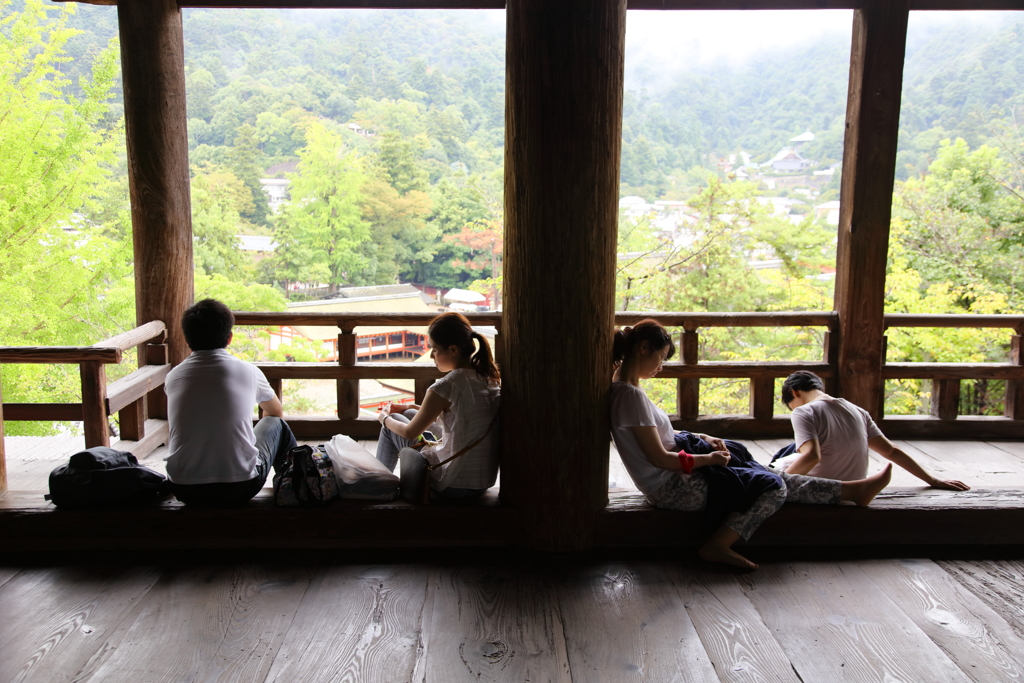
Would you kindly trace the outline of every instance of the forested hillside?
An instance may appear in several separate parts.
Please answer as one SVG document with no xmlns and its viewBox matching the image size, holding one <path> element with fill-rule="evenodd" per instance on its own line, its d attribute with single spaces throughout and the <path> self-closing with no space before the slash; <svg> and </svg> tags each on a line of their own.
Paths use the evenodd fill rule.
<svg viewBox="0 0 1024 683">
<path fill-rule="evenodd" d="M 407 281 L 438 287 L 464 286 L 500 291 L 504 119 L 504 30 L 498 14 L 436 11 L 185 10 L 184 22 L 197 296 L 216 295 L 238 308 L 282 309 L 285 288 L 296 282 L 341 286 Z M 679 202 L 685 234 L 667 231 L 651 215 L 622 219 L 618 306 L 632 310 L 819 310 L 831 308 L 836 230 L 811 205 L 837 198 L 838 173 L 818 195 L 802 195 L 738 177 L 722 162 L 743 150 L 755 165 L 770 159 L 794 136 L 809 130 L 815 137 L 799 151 L 823 169 L 841 158 L 850 35 L 805 35 L 794 47 L 757 54 L 739 65 L 642 64 L 659 75 L 657 84 L 625 93 L 621 194 Z M 33 319 L 0 314 L 0 343 L 87 343 L 132 325 L 131 245 L 114 7 L 0 0 L 5 80 L 1 99 L 17 116 L 0 117 L 0 150 L 5 160 L 4 204 L 21 212 L 0 217 L 0 246 L 17 245 L 0 270 L 0 291 Z M 1022 160 L 1019 117 L 1024 98 L 1024 19 L 1007 12 L 1002 23 L 923 23 L 908 39 L 887 307 L 892 311 L 1007 312 L 1024 310 Z M 890 337 L 893 359 L 987 359 L 1005 355 L 1005 342 L 971 331 L 926 337 Z M 769 333 L 705 338 L 704 358 L 796 358 L 817 348 L 813 330 L 790 337 Z M 31 376 L 18 369 L 20 400 L 73 390 L 74 377 Z M 704 392 L 708 411 L 731 412 L 745 400 L 740 384 Z M 274 235 L 275 254 L 257 263 L 238 248 L 238 234 Z M 290 202 L 274 214 L 259 183 L 267 175 L 289 178 Z M 894 387 L 890 405 L 911 413 L 922 405 L 921 386 Z M 53 143 L 32 149 L 20 125 L 38 125 L 46 116 Z M 38 170 L 46 159 L 57 159 L 68 188 Z M 767 194 L 791 201 L 789 215 L 773 213 Z"/>
</svg>

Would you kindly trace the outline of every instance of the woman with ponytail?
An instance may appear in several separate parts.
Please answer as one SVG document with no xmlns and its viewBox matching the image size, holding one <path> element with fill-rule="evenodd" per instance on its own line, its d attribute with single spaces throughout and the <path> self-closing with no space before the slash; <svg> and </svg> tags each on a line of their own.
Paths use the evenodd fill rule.
<svg viewBox="0 0 1024 683">
<path fill-rule="evenodd" d="M 460 452 L 464 453 L 431 473 L 431 489 L 441 497 L 462 498 L 479 495 L 495 484 L 498 468 L 496 419 L 500 395 L 500 374 L 486 339 L 473 330 L 467 318 L 454 311 L 435 317 L 429 325 L 428 336 L 432 359 L 439 370 L 446 374 L 427 390 L 422 405 L 383 407 L 378 416 L 382 426 L 377 448 L 377 459 L 393 471 L 403 449 L 413 447 L 425 431 L 431 431 L 441 442 L 423 446 L 419 453 L 432 464 L 443 463 Z"/>
<path fill-rule="evenodd" d="M 711 537 L 698 551 L 703 559 L 753 569 L 758 566 L 734 551 L 731 546 L 740 539 L 748 539 L 759 525 L 787 501 L 803 503 L 838 504 L 842 499 L 866 506 L 888 484 L 891 474 L 890 465 L 874 476 L 856 481 L 845 482 L 798 475 L 776 474 L 756 463 L 742 444 L 700 434 L 673 431 L 668 415 L 653 404 L 640 387 L 640 380 L 652 378 L 661 370 L 662 364 L 674 354 L 675 347 L 667 331 L 655 320 L 649 319 L 615 332 L 613 347 L 615 369 L 611 391 L 611 414 L 612 436 L 623 463 L 636 486 L 655 507 L 679 510 L 705 510 L 705 522 L 714 530 Z"/>
</svg>

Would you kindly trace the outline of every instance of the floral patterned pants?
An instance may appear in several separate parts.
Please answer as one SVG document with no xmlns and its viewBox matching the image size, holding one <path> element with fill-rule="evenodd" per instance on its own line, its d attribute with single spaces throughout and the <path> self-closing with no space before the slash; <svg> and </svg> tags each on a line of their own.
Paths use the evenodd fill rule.
<svg viewBox="0 0 1024 683">
<path fill-rule="evenodd" d="M 841 499 L 842 481 L 782 473 L 783 487 L 763 493 L 745 513 L 730 512 L 724 523 L 746 541 L 762 523 L 779 509 L 786 501 L 808 504 L 838 504 Z M 652 495 L 647 497 L 649 503 L 659 508 L 686 511 L 702 510 L 707 503 L 708 485 L 699 471 L 691 475 L 679 473 Z"/>
</svg>

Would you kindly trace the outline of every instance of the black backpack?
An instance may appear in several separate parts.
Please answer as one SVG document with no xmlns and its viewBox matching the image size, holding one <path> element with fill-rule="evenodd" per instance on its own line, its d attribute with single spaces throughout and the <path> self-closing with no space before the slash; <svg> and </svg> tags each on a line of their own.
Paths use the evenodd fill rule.
<svg viewBox="0 0 1024 683">
<path fill-rule="evenodd" d="M 49 475 L 49 495 L 43 496 L 59 507 L 88 507 L 134 505 L 152 502 L 169 493 L 168 480 L 164 475 L 140 465 L 133 454 L 104 447 L 94 447 L 72 455 L 68 464 L 56 468 Z"/>
</svg>

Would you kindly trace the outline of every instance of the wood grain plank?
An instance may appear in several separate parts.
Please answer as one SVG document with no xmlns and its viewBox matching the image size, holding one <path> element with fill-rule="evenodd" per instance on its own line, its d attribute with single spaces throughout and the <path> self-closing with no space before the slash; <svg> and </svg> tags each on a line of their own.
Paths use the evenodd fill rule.
<svg viewBox="0 0 1024 683">
<path fill-rule="evenodd" d="M 858 563 L 875 584 L 974 681 L 1024 681 L 1024 643 L 1004 620 L 982 601 L 930 560 L 881 560 Z"/>
<path fill-rule="evenodd" d="M 1024 443 L 1018 442 L 986 442 L 991 446 L 1000 450 L 1012 456 L 1024 465 Z"/>
<path fill-rule="evenodd" d="M 967 676 L 853 563 L 793 563 L 762 566 L 759 571 L 739 578 L 749 599 L 781 645 L 802 681 L 873 681 L 892 680 L 937 683 L 941 681 L 968 681 Z"/>
<path fill-rule="evenodd" d="M 590 683 L 636 681 L 715 681 L 717 675 L 672 580 L 664 566 L 642 563 L 596 565 L 567 575 L 558 584 L 558 593 L 569 663 L 573 680 Z"/>
<path fill-rule="evenodd" d="M 1024 639 L 1024 561 L 1016 560 L 1003 560 L 999 561 L 940 561 L 936 563 L 950 575 L 976 595 L 1009 624 L 1018 638 Z"/>
<path fill-rule="evenodd" d="M 427 602 L 428 568 L 417 565 L 379 566 L 349 566 L 331 566 L 318 572 L 311 582 L 293 623 L 266 679 L 268 683 L 273 681 L 313 683 L 357 680 L 368 683 L 414 680 L 413 673 L 422 650 L 422 624 Z"/>
<path fill-rule="evenodd" d="M 16 576 L 23 570 L 19 567 L 0 567 L 0 588 L 9 581 Z"/>
<path fill-rule="evenodd" d="M 686 566 L 668 570 L 670 575 L 677 586 L 688 614 L 721 681 L 726 682 L 774 681 L 800 683 L 799 679 L 781 647 L 739 586 L 735 574 Z"/>
<path fill-rule="evenodd" d="M 146 596 L 139 615 L 125 635 L 121 644 L 88 679 L 95 682 L 173 680 L 234 681 L 263 681 L 294 617 L 313 571 L 308 567 L 234 565 L 190 568 L 167 572 Z"/>
<path fill-rule="evenodd" d="M 32 680 L 54 682 L 75 680 L 96 654 L 116 645 L 116 636 L 123 621 L 129 619 L 135 608 L 159 578 L 159 572 L 153 567 L 123 568 L 68 567 L 43 569 L 25 569 L 4 584 L 0 592 L 0 614 L 6 615 L 0 622 L 0 680 L 11 682 Z"/>
<path fill-rule="evenodd" d="M 424 668 L 426 681 L 523 681 L 557 683 L 572 683 L 554 584 L 551 578 L 512 567 L 448 567 L 431 572 L 433 607 L 427 635 Z"/>
</svg>

